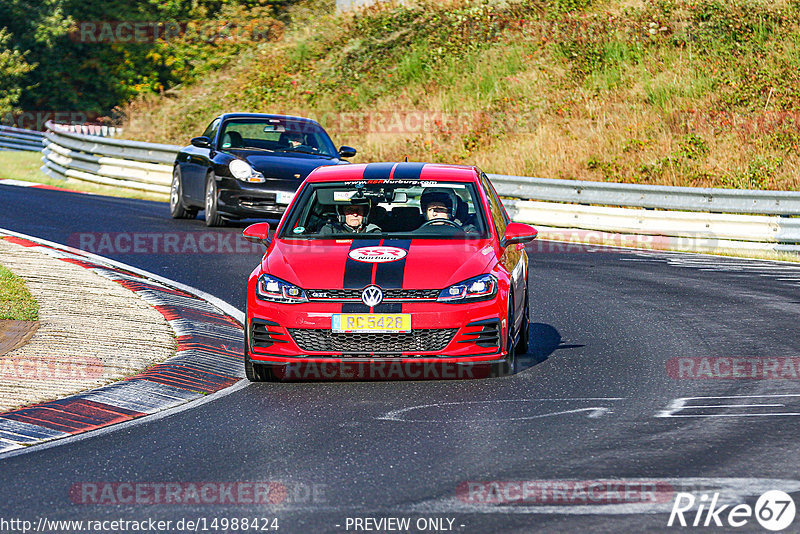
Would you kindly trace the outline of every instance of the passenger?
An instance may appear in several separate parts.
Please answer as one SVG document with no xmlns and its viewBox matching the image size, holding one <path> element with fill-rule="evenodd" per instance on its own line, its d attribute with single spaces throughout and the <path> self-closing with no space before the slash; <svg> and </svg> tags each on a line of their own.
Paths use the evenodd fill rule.
<svg viewBox="0 0 800 534">
<path fill-rule="evenodd" d="M 320 234 L 355 233 L 362 233 L 381 232 L 381 228 L 374 224 L 368 223 L 369 207 L 369 203 L 358 203 L 336 207 L 339 214 L 339 222 L 329 222 L 320 230 Z"/>
</svg>

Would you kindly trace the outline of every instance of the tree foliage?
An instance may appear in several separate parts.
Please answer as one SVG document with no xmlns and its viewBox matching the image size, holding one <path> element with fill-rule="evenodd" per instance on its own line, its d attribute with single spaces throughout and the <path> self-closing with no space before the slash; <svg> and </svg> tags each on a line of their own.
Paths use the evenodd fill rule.
<svg viewBox="0 0 800 534">
<path fill-rule="evenodd" d="M 193 79 L 210 69 L 219 68 L 244 47 L 268 39 L 278 38 L 282 33 L 281 12 L 293 0 L 147 0 L 127 3 L 114 0 L 1 0 L 0 9 L 0 116 L 15 111 L 73 112 L 85 116 L 109 116 L 116 107 L 142 94 L 160 92 Z M 117 28 L 120 22 L 137 22 L 163 26 L 169 23 L 179 23 L 182 33 L 167 38 L 107 39 L 96 42 L 79 33 L 87 21 L 101 27 Z"/>
</svg>

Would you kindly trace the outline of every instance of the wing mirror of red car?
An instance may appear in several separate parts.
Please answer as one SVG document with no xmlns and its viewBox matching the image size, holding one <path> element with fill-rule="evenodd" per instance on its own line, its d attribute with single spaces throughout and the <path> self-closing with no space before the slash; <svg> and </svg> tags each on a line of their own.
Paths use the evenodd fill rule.
<svg viewBox="0 0 800 534">
<path fill-rule="evenodd" d="M 248 241 L 254 243 L 259 243 L 269 247 L 270 240 L 268 236 L 270 227 L 269 228 L 269 223 L 257 223 L 249 226 L 243 230 L 243 237 Z"/>
<path fill-rule="evenodd" d="M 537 237 L 538 231 L 532 226 L 525 224 L 512 222 L 506 226 L 505 233 L 500 242 L 501 249 L 513 244 L 523 244 L 531 241 Z"/>
</svg>

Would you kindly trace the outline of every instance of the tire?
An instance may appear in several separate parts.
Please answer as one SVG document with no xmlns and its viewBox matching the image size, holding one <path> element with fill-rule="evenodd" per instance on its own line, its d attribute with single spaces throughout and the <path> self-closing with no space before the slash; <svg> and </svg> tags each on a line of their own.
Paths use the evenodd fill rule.
<svg viewBox="0 0 800 534">
<path fill-rule="evenodd" d="M 520 333 L 519 340 L 515 349 L 516 355 L 529 353 L 529 329 L 530 323 L 529 319 L 530 315 L 529 308 L 529 296 L 527 292 L 527 286 L 526 289 L 524 312 L 524 317 L 520 329 Z"/>
<path fill-rule="evenodd" d="M 177 219 L 193 219 L 197 216 L 198 210 L 196 209 L 186 208 L 183 203 L 182 181 L 181 177 L 180 168 L 176 165 L 173 170 L 173 176 L 170 193 L 170 213 L 172 218 Z"/>
<path fill-rule="evenodd" d="M 225 225 L 222 217 L 218 212 L 218 198 L 216 182 L 213 173 L 209 173 L 206 180 L 205 195 L 205 224 L 209 227 L 216 227 Z"/>
<path fill-rule="evenodd" d="M 270 382 L 277 381 L 271 367 L 270 365 L 257 364 L 252 361 L 247 353 L 245 355 L 245 374 L 247 379 L 251 382 Z"/>
<path fill-rule="evenodd" d="M 513 312 L 513 298 L 509 298 L 509 309 L 506 320 L 508 326 L 507 331 L 507 335 L 506 346 L 508 347 L 507 354 L 503 362 L 496 366 L 495 376 L 499 377 L 513 375 L 516 371 L 517 366 L 516 349 L 516 343 L 514 343 L 514 334 L 513 327 L 514 323 Z"/>
</svg>

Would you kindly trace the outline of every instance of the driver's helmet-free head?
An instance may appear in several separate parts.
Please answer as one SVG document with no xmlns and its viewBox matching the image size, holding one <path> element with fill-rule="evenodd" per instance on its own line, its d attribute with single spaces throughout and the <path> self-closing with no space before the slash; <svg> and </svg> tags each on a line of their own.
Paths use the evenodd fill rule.
<svg viewBox="0 0 800 534">
<path fill-rule="evenodd" d="M 454 191 L 449 188 L 426 188 L 423 192 L 420 198 L 420 206 L 424 215 L 429 204 L 433 202 L 438 202 L 443 204 L 447 209 L 448 218 L 452 220 L 455 214 L 456 196 Z"/>
<path fill-rule="evenodd" d="M 303 144 L 304 142 L 304 137 L 302 133 L 295 131 L 286 131 L 281 136 L 282 140 L 287 143 L 291 143 L 293 142 Z"/>
</svg>

